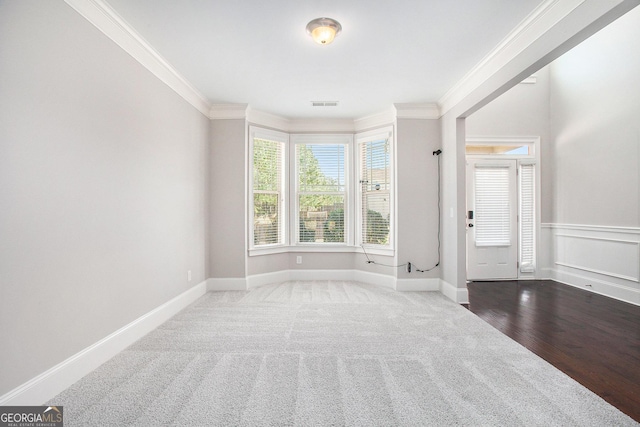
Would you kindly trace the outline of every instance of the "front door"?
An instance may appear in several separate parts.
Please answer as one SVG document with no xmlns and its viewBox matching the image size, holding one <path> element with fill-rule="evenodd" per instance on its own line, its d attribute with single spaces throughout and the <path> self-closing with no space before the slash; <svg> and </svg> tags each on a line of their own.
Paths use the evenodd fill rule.
<svg viewBox="0 0 640 427">
<path fill-rule="evenodd" d="M 486 160 L 467 158 L 467 279 L 474 280 L 517 279 L 518 240 L 517 233 L 517 161 L 512 159 Z"/>
</svg>

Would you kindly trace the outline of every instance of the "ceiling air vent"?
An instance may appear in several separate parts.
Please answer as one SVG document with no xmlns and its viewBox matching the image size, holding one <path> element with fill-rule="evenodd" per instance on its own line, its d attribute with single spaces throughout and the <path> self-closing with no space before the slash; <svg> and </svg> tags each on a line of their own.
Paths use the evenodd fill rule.
<svg viewBox="0 0 640 427">
<path fill-rule="evenodd" d="M 314 107 L 337 107 L 338 105 L 338 101 L 311 101 L 311 105 Z"/>
</svg>

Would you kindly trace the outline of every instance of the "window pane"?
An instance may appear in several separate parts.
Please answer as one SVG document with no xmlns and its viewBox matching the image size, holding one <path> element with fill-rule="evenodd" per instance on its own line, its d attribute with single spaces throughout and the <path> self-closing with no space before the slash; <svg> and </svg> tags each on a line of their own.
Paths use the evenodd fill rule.
<svg viewBox="0 0 640 427">
<path fill-rule="evenodd" d="M 298 164 L 298 190 L 301 192 L 341 192 L 345 191 L 345 146 L 342 144 L 296 144 L 296 156 Z"/>
<path fill-rule="evenodd" d="M 365 195 L 366 216 L 364 218 L 364 244 L 370 244 L 385 245 L 389 243 L 389 196 L 388 192 L 380 192 L 378 193 L 369 193 Z"/>
<path fill-rule="evenodd" d="M 359 147 L 360 155 L 360 165 L 361 174 L 360 178 L 361 194 L 361 231 L 363 244 L 389 245 L 390 203 L 390 188 L 391 190 L 389 139 L 384 139 L 362 142 Z"/>
<path fill-rule="evenodd" d="M 254 193 L 254 244 L 259 245 L 274 244 L 279 243 L 279 194 L 258 193 Z"/>
<path fill-rule="evenodd" d="M 529 144 L 522 144 L 518 145 L 514 144 L 508 145 L 504 144 L 496 145 L 484 145 L 470 144 L 466 146 L 466 154 L 483 155 L 533 155 L 533 145 Z"/>
<path fill-rule="evenodd" d="M 475 205 L 476 213 L 475 226 L 476 246 L 507 246 L 511 244 L 511 238 L 509 192 L 509 169 L 505 167 L 477 167 L 475 171 Z"/>
<path fill-rule="evenodd" d="M 270 141 L 261 139 L 254 139 L 253 152 L 253 190 L 279 191 L 281 186 L 282 150 L 282 143 L 274 141 Z"/>
<path fill-rule="evenodd" d="M 344 196 L 340 195 L 300 195 L 299 198 L 299 242 L 337 243 L 345 243 L 344 199 Z"/>
<path fill-rule="evenodd" d="M 535 165 L 522 165 L 520 169 L 520 195 L 521 199 L 520 204 L 520 267 L 522 272 L 531 272 L 535 271 L 535 179 Z"/>
<path fill-rule="evenodd" d="M 253 152 L 252 163 L 253 183 L 253 238 L 255 246 L 277 244 L 282 243 L 283 228 L 282 224 L 282 202 L 284 143 L 254 137 L 252 146 Z"/>
</svg>

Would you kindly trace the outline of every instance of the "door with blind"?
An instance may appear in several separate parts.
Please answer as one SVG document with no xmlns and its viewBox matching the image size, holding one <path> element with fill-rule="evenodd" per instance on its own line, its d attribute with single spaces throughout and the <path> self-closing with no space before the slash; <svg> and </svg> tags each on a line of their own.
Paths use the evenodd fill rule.
<svg viewBox="0 0 640 427">
<path fill-rule="evenodd" d="M 467 279 L 474 280 L 513 279 L 518 278 L 518 201 L 517 178 L 517 159 L 475 159 L 467 158 Z"/>
</svg>

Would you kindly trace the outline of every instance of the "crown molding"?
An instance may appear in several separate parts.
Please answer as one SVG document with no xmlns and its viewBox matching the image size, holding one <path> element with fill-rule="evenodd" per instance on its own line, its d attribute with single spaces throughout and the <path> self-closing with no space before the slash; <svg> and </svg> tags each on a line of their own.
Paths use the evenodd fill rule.
<svg viewBox="0 0 640 427">
<path fill-rule="evenodd" d="M 249 109 L 248 104 L 213 104 L 208 112 L 208 117 L 213 120 L 232 119 L 243 119 L 247 118 Z"/>
<path fill-rule="evenodd" d="M 582 4 L 586 0 L 546 0 L 535 9 L 486 56 L 475 66 L 439 100 L 441 114 L 445 114 L 514 58 Z"/>
<path fill-rule="evenodd" d="M 358 118 L 353 121 L 354 128 L 356 132 L 359 132 L 383 126 L 389 125 L 395 123 L 396 117 L 396 111 L 393 106 L 386 111 L 371 115 Z"/>
<path fill-rule="evenodd" d="M 395 115 L 398 119 L 437 119 L 441 117 L 440 109 L 437 104 L 433 103 L 394 103 Z"/>
<path fill-rule="evenodd" d="M 246 110 L 246 118 L 250 123 L 290 133 L 325 132 L 336 132 L 353 133 L 362 131 L 395 123 L 395 109 L 391 108 L 387 111 L 356 119 L 324 118 L 309 118 L 291 119 L 280 116 L 255 109 L 250 106 Z M 217 105 L 212 108 L 211 118 L 230 118 L 221 115 L 217 117 L 213 117 L 213 110 L 224 106 Z"/>
<path fill-rule="evenodd" d="M 196 89 L 167 61 L 103 0 L 64 0 L 67 4 L 102 32 L 153 74 L 204 115 L 209 115 L 210 105 L 204 96 Z"/>
</svg>

